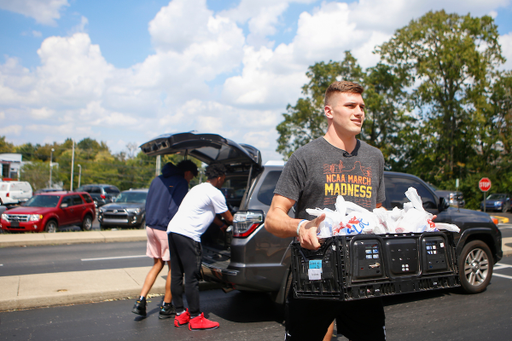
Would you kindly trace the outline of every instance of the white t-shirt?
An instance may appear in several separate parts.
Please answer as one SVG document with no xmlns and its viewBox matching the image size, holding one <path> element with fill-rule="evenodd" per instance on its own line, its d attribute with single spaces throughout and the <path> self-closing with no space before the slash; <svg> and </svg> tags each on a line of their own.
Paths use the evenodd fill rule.
<svg viewBox="0 0 512 341">
<path fill-rule="evenodd" d="M 168 225 L 167 233 L 171 232 L 186 236 L 198 242 L 201 242 L 201 236 L 207 229 L 213 221 L 216 214 L 224 213 L 228 210 L 225 198 L 222 192 L 208 182 L 206 182 L 195 186 L 187 193 L 179 207 L 178 211 Z"/>
</svg>

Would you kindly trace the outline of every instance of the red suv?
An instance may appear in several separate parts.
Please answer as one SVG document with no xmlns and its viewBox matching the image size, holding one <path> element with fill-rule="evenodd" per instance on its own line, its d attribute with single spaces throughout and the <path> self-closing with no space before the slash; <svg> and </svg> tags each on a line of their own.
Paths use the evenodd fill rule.
<svg viewBox="0 0 512 341">
<path fill-rule="evenodd" d="M 56 232 L 60 226 L 71 225 L 80 225 L 82 230 L 91 230 L 93 221 L 95 217 L 95 205 L 90 195 L 85 192 L 49 192 L 36 195 L 31 198 L 22 206 L 5 211 L 1 217 L 1 229 L 9 231 Z"/>
</svg>

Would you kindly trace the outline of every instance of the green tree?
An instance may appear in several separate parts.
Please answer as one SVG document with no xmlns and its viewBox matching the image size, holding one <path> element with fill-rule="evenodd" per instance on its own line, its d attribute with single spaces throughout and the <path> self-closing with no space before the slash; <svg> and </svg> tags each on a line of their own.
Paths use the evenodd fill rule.
<svg viewBox="0 0 512 341">
<path fill-rule="evenodd" d="M 403 142 L 408 140 L 411 133 L 411 128 L 416 124 L 416 120 L 412 117 L 408 115 L 407 106 L 407 97 L 403 89 L 402 79 L 395 74 L 391 66 L 379 63 L 374 67 L 367 69 L 363 82 L 365 89 L 363 96 L 366 106 L 365 120 L 360 138 L 373 145 L 381 150 L 387 163 L 387 168 L 396 170 L 401 168 L 404 162 L 403 158 L 407 151 L 407 145 Z"/>
<path fill-rule="evenodd" d="M 375 67 L 363 70 L 348 50 L 342 62 L 317 63 L 310 67 L 306 74 L 310 81 L 302 87 L 303 98 L 299 98 L 295 106 L 287 105 L 287 113 L 283 115 L 284 121 L 277 126 L 277 130 L 280 135 L 277 149 L 286 159 L 298 148 L 314 139 L 324 135 L 327 129 L 327 121 L 324 115 L 324 95 L 329 85 L 336 80 L 349 80 L 361 84 L 365 89 L 363 96 L 366 106 L 365 121 L 360 138 L 382 150 L 385 157 L 390 161 L 389 168 L 398 163 L 403 152 L 403 135 L 409 132 L 408 128 L 414 119 L 406 115 L 406 105 L 405 94 L 402 90 L 402 79 L 394 74 L 391 67 L 380 63 Z"/>
<path fill-rule="evenodd" d="M 30 143 L 25 143 L 25 144 L 18 146 L 14 147 L 14 152 L 22 155 L 22 160 L 25 161 L 37 160 L 37 150 L 40 146 L 39 144 L 33 145 Z"/>
<path fill-rule="evenodd" d="M 479 156 L 478 138 L 488 133 L 479 131 L 482 127 L 480 123 L 485 120 L 487 99 L 495 79 L 497 66 L 504 61 L 498 41 L 498 30 L 491 17 L 474 18 L 469 15 L 463 16 L 438 11 L 428 13 L 417 20 L 411 21 L 408 26 L 398 30 L 392 38 L 377 49 L 385 63 L 394 67 L 397 77 L 403 80 L 405 85 L 412 88 L 410 102 L 419 120 L 419 124 L 413 135 L 409 135 L 407 160 L 409 164 L 403 165 L 409 172 L 417 174 L 430 181 L 447 181 L 460 173 L 459 164 L 469 165 Z"/>
<path fill-rule="evenodd" d="M 39 161 L 32 161 L 23 165 L 21 169 L 22 177 L 23 181 L 28 181 L 31 185 L 34 192 L 40 189 L 47 188 L 49 185 L 49 162 L 44 162 L 37 160 Z"/>
<path fill-rule="evenodd" d="M 349 51 L 345 51 L 345 59 L 341 62 L 333 62 L 332 60 L 327 63 L 321 62 L 315 64 L 309 67 L 306 76 L 310 79 L 309 83 L 304 85 L 302 89 L 303 98 L 299 98 L 296 104 L 287 106 L 287 113 L 283 114 L 284 120 L 276 128 L 279 134 L 277 151 L 287 159 L 298 148 L 306 144 L 314 139 L 324 135 L 327 129 L 327 122 L 324 115 L 324 94 L 330 84 L 338 79 L 349 79 L 355 82 L 363 83 L 364 74 L 356 59 L 352 55 Z"/>
<path fill-rule="evenodd" d="M 4 136 L 0 136 L 0 153 L 13 153 L 15 150 L 14 145 L 10 143 L 5 140 L 6 137 Z"/>
</svg>

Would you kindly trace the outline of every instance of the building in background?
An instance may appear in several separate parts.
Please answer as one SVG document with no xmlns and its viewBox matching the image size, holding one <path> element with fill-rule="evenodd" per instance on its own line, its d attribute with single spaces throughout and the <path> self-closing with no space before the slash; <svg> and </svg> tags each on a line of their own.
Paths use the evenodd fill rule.
<svg viewBox="0 0 512 341">
<path fill-rule="evenodd" d="M 22 155 L 13 153 L 7 153 L 3 154 L 0 154 L 0 175 L 2 180 L 20 180 L 20 171 L 22 164 Z"/>
</svg>

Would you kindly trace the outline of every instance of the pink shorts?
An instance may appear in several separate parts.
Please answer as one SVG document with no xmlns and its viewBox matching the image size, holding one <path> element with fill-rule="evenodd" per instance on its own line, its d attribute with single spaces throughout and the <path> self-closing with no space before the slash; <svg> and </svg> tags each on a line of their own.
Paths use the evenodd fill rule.
<svg viewBox="0 0 512 341">
<path fill-rule="evenodd" d="M 166 231 L 150 228 L 152 227 L 146 226 L 147 238 L 147 249 L 146 256 L 157 259 L 161 259 L 164 261 L 170 261 L 170 253 L 168 243 L 168 237 Z"/>
</svg>

